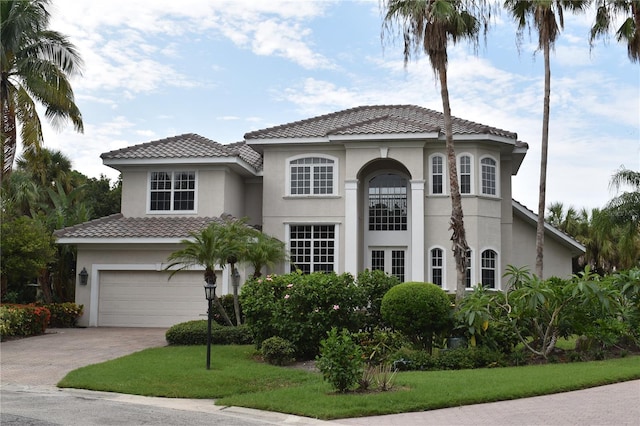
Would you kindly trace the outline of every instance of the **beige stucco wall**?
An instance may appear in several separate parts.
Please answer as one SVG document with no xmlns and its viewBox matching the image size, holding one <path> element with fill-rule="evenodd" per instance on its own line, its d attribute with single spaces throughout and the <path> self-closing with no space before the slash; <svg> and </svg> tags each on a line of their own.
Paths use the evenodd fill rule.
<svg viewBox="0 0 640 426">
<path fill-rule="evenodd" d="M 530 224 L 519 217 L 514 215 L 513 222 L 513 233 L 512 260 L 511 264 L 518 267 L 527 266 L 532 273 L 535 272 L 536 248 L 536 229 L 535 224 Z M 550 233 L 546 231 L 545 236 L 543 259 L 543 274 L 545 278 L 554 276 L 564 278 L 570 277 L 572 273 L 571 255 L 569 250 L 552 237 Z"/>
<path fill-rule="evenodd" d="M 183 167 L 178 166 L 170 168 L 157 167 L 151 168 L 140 168 L 122 169 L 122 212 L 125 217 L 140 217 L 173 214 L 160 212 L 149 213 L 147 209 L 149 200 L 149 172 L 164 170 L 170 171 L 181 170 L 195 170 L 197 174 L 196 212 L 192 213 L 181 213 L 182 216 L 193 215 L 217 217 L 224 213 L 228 213 L 240 218 L 245 215 L 245 199 L 243 178 L 226 167 L 209 167 L 205 168 L 189 166 Z"/>
</svg>

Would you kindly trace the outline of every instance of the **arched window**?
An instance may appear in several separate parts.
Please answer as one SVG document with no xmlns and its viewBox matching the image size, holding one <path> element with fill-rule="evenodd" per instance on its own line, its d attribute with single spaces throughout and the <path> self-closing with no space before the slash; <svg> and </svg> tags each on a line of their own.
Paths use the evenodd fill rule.
<svg viewBox="0 0 640 426">
<path fill-rule="evenodd" d="M 289 195 L 333 195 L 335 190 L 336 173 L 335 160 L 331 158 L 315 156 L 300 158 L 289 160 Z"/>
<path fill-rule="evenodd" d="M 472 179 L 472 156 L 464 154 L 459 157 L 459 185 L 461 194 L 470 194 L 473 192 L 472 187 L 473 184 Z"/>
<path fill-rule="evenodd" d="M 494 251 L 489 249 L 482 252 L 481 259 L 481 282 L 484 287 L 489 288 L 496 288 L 497 257 L 497 253 Z"/>
<path fill-rule="evenodd" d="M 368 190 L 369 226 L 370 231 L 407 231 L 407 179 L 395 174 L 388 174 L 381 174 L 374 177 L 369 181 Z"/>
<path fill-rule="evenodd" d="M 435 284 L 441 287 L 443 286 L 444 276 L 444 251 L 440 248 L 433 248 L 430 252 L 431 277 L 430 278 L 431 283 Z"/>
<path fill-rule="evenodd" d="M 445 171 L 444 162 L 444 156 L 437 154 L 431 157 L 430 165 L 431 169 L 431 194 L 444 194 L 444 169 Z"/>
<path fill-rule="evenodd" d="M 496 161 L 492 158 L 487 157 L 481 159 L 481 182 L 482 194 L 489 195 L 497 195 L 496 184 L 496 177 L 497 173 Z"/>
</svg>

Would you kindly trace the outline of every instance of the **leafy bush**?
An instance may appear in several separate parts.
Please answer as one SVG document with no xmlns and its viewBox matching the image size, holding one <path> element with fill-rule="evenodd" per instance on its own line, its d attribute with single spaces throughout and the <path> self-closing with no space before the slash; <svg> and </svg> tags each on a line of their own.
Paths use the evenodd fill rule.
<svg viewBox="0 0 640 426">
<path fill-rule="evenodd" d="M 265 361 L 271 364 L 280 366 L 289 364 L 295 360 L 293 356 L 295 352 L 295 347 L 287 340 L 278 336 L 274 336 L 263 341 L 261 347 L 261 352 Z"/>
<path fill-rule="evenodd" d="M 393 361 L 394 353 L 407 343 L 406 338 L 401 334 L 393 331 L 380 329 L 377 328 L 369 332 L 361 332 L 353 334 L 353 338 L 359 345 L 363 353 L 363 357 L 367 364 L 373 366 L 387 364 Z"/>
<path fill-rule="evenodd" d="M 40 305 L 48 308 L 51 314 L 50 327 L 59 328 L 69 328 L 75 326 L 78 318 L 83 314 L 83 305 L 78 305 L 71 302 L 67 302 L 65 303 L 55 303 Z"/>
<path fill-rule="evenodd" d="M 407 347 L 403 347 L 396 351 L 393 357 L 394 359 L 393 366 L 397 369 L 403 371 L 416 370 L 423 371 L 436 369 L 436 358 L 424 350 L 419 350 Z"/>
<path fill-rule="evenodd" d="M 434 334 L 443 331 L 452 324 L 452 311 L 449 299 L 444 291 L 436 285 L 422 282 L 408 282 L 392 287 L 382 299 L 381 310 L 382 317 L 393 327 L 404 334 L 415 343 L 419 344 L 431 352 Z"/>
<path fill-rule="evenodd" d="M 44 334 L 49 324 L 51 315 L 49 310 L 45 307 L 30 305 L 2 305 L 0 308 L 0 339 L 4 341 L 7 337 L 16 336 L 31 336 Z"/>
<path fill-rule="evenodd" d="M 167 330 L 165 337 L 169 345 L 203 345 L 207 344 L 207 320 L 194 320 L 177 324 Z M 211 340 L 213 344 L 252 344 L 253 340 L 249 329 L 243 325 L 232 327 L 221 326 L 215 322 L 212 322 Z"/>
<path fill-rule="evenodd" d="M 338 333 L 337 328 L 333 327 L 327 334 L 327 338 L 321 341 L 320 355 L 316 359 L 316 367 L 320 370 L 323 375 L 324 380 L 329 382 L 338 392 L 345 392 L 355 386 L 362 375 L 363 369 L 362 353 L 359 347 L 353 340 L 349 332 L 345 329 Z"/>
<path fill-rule="evenodd" d="M 380 310 L 383 297 L 391 288 L 401 282 L 394 276 L 387 274 L 380 270 L 370 271 L 366 270 L 358 274 L 357 279 L 357 286 L 362 290 L 366 303 L 363 311 L 364 315 L 362 327 L 365 331 L 372 331 L 376 328 L 382 328 L 388 325 L 384 323 Z"/>
<path fill-rule="evenodd" d="M 228 294 L 220 297 L 219 298 L 221 304 L 228 315 L 232 323 L 237 326 L 236 321 L 234 303 L 232 294 Z M 223 326 L 226 326 L 223 316 L 218 312 L 218 309 L 214 306 L 212 314 L 212 319 L 217 323 Z M 241 318 L 243 317 L 242 308 L 242 304 L 240 304 L 240 310 Z"/>
<path fill-rule="evenodd" d="M 357 332 L 361 323 L 359 315 L 355 315 L 366 303 L 364 296 L 350 274 L 316 273 L 305 275 L 297 272 L 284 275 L 272 275 L 247 281 L 243 287 L 240 295 L 247 325 L 251 329 L 257 348 L 266 339 L 273 336 L 285 336 L 296 348 L 296 359 L 313 359 L 318 353 L 320 342 L 332 327 L 344 328 Z"/>
</svg>

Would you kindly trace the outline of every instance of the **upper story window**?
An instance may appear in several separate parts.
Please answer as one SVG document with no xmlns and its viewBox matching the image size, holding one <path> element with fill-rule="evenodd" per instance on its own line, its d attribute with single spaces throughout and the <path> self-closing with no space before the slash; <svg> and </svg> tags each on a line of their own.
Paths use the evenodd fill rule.
<svg viewBox="0 0 640 426">
<path fill-rule="evenodd" d="M 150 198 L 149 210 L 153 212 L 165 211 L 169 212 L 174 211 L 195 211 L 195 197 L 196 175 L 195 171 L 177 171 L 175 172 L 165 171 L 150 173 Z"/>
<path fill-rule="evenodd" d="M 464 154 L 459 157 L 459 185 L 461 194 L 472 194 L 472 156 Z"/>
<path fill-rule="evenodd" d="M 497 195 L 496 184 L 496 170 L 497 172 L 496 161 L 492 158 L 486 157 L 481 160 L 481 168 L 482 194 L 489 195 Z"/>
<path fill-rule="evenodd" d="M 315 156 L 310 157 L 298 158 L 289 161 L 289 173 L 290 195 L 333 195 L 336 180 L 335 175 L 336 171 L 335 160 L 330 158 Z"/>
<path fill-rule="evenodd" d="M 370 179 L 368 187 L 369 225 L 369 231 L 407 231 L 407 179 L 395 174 L 382 174 Z"/>
<path fill-rule="evenodd" d="M 484 250 L 481 255 L 481 282 L 484 287 L 491 288 L 495 288 L 496 284 L 497 264 L 497 253 L 492 250 Z"/>
<path fill-rule="evenodd" d="M 444 194 L 444 157 L 441 155 L 433 155 L 431 158 L 431 194 Z"/>
</svg>

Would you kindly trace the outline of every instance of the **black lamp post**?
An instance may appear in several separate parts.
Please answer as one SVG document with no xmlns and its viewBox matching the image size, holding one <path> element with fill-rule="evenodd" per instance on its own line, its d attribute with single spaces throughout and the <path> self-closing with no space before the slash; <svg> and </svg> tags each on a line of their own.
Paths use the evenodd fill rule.
<svg viewBox="0 0 640 426">
<path fill-rule="evenodd" d="M 206 367 L 208 371 L 210 368 L 211 341 L 212 308 L 212 303 L 214 299 L 216 286 L 214 281 L 210 278 L 207 278 L 204 285 L 205 295 L 208 302 L 207 321 L 207 344 Z"/>
</svg>

